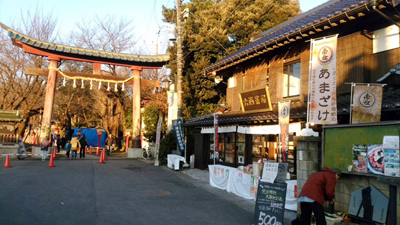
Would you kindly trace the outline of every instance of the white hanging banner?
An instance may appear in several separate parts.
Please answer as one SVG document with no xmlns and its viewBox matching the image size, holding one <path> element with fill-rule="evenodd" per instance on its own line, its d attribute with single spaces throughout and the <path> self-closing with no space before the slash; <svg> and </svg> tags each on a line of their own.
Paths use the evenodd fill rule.
<svg viewBox="0 0 400 225">
<path fill-rule="evenodd" d="M 336 70 L 337 34 L 336 36 L 316 40 L 312 39 L 311 42 L 311 63 L 309 96 L 309 122 L 317 124 L 337 124 L 337 115 Z"/>
<path fill-rule="evenodd" d="M 365 85 L 355 84 L 354 88 L 353 99 L 352 119 L 351 123 L 353 124 L 364 123 L 379 122 L 381 117 L 382 95 L 383 89 L 381 85 L 377 86 L 378 85 Z"/>
<path fill-rule="evenodd" d="M 280 133 L 281 150 L 282 158 L 281 158 L 283 162 L 287 162 L 288 151 L 289 145 L 289 127 L 290 107 L 290 100 L 287 102 L 278 102 L 279 122 L 281 132 Z"/>
</svg>

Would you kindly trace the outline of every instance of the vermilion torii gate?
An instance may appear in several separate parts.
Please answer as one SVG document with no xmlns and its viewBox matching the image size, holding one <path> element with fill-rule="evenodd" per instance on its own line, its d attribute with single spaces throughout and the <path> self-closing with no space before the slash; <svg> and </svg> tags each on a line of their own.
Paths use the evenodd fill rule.
<svg viewBox="0 0 400 225">
<path fill-rule="evenodd" d="M 149 85 L 149 81 L 140 79 L 140 71 L 143 69 L 159 69 L 169 61 L 169 55 L 136 55 L 116 53 L 79 48 L 40 41 L 27 36 L 16 31 L 0 23 L 0 26 L 7 31 L 14 45 L 21 48 L 27 53 L 46 57 L 50 61 L 48 70 L 36 69 L 28 69 L 24 73 L 36 75 L 48 76 L 47 83 L 40 139 L 50 136 L 50 131 L 54 100 L 56 85 L 56 79 L 62 77 L 76 80 L 86 80 L 111 83 L 117 85 L 117 84 L 128 85 L 133 84 L 133 148 L 140 148 L 140 128 L 141 124 L 140 113 L 140 100 L 141 80 L 144 85 Z M 93 74 L 60 72 L 58 65 L 61 60 L 72 60 L 93 63 Z M 101 75 L 101 64 L 114 65 L 126 67 L 130 67 L 134 76 L 128 79 Z M 158 82 L 152 85 L 159 86 Z"/>
</svg>

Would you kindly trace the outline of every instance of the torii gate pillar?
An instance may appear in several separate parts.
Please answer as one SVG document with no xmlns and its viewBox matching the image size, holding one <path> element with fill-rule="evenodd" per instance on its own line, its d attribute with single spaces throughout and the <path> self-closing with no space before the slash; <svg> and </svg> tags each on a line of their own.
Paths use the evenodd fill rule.
<svg viewBox="0 0 400 225">
<path fill-rule="evenodd" d="M 133 115 L 132 118 L 133 124 L 132 129 L 133 127 L 133 134 L 132 138 L 133 144 L 132 148 L 140 148 L 141 146 L 141 137 L 140 139 L 141 131 L 141 120 L 140 116 L 141 112 L 141 88 L 140 71 L 143 69 L 140 67 L 132 66 L 131 69 L 133 73 L 133 107 L 132 111 Z"/>
<path fill-rule="evenodd" d="M 54 57 L 48 57 L 48 60 L 50 60 L 49 69 L 48 79 L 47 82 L 45 99 L 44 104 L 44 108 L 42 120 L 41 132 L 40 136 L 40 140 L 42 140 L 46 137 L 50 138 L 51 128 L 51 122 L 53 109 L 54 99 L 56 87 L 57 72 L 54 68 L 58 68 L 58 63 L 60 60 L 60 58 Z"/>
</svg>

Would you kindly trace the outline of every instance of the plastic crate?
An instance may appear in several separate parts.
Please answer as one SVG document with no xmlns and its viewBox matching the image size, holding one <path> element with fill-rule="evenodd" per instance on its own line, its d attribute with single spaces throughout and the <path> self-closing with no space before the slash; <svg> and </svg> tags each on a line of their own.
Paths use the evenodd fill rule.
<svg viewBox="0 0 400 225">
<path fill-rule="evenodd" d="M 332 214 L 336 217 L 334 218 L 333 218 L 326 216 L 325 217 L 327 224 L 328 225 L 334 225 L 336 223 L 340 223 L 342 221 L 342 217 L 336 215 L 336 214 Z"/>
</svg>

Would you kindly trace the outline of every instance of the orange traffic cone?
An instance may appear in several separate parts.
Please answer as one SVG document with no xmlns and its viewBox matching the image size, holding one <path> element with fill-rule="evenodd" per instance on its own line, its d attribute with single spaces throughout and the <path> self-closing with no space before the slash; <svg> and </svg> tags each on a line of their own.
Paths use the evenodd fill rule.
<svg viewBox="0 0 400 225">
<path fill-rule="evenodd" d="M 103 160 L 105 163 L 106 159 L 106 150 L 107 149 L 103 148 Z"/>
<path fill-rule="evenodd" d="M 6 168 L 10 168 L 13 166 L 10 166 L 9 154 L 7 154 L 6 160 L 4 166 L 2 167 Z"/>
<path fill-rule="evenodd" d="M 56 158 L 56 149 L 54 148 L 53 147 L 52 158 Z"/>
<path fill-rule="evenodd" d="M 88 152 L 88 148 L 89 147 L 85 146 L 85 151 L 86 155 Z"/>
<path fill-rule="evenodd" d="M 92 154 L 92 147 L 90 146 L 89 154 Z"/>
<path fill-rule="evenodd" d="M 96 156 L 99 156 L 100 152 L 98 151 L 100 151 L 99 147 L 97 147 Z"/>
<path fill-rule="evenodd" d="M 101 153 L 99 161 L 98 163 L 102 164 L 103 162 L 104 164 L 103 156 L 102 158 L 103 153 L 102 151 L 102 155 Z"/>
<path fill-rule="evenodd" d="M 54 163 L 54 159 L 51 155 L 48 167 L 55 167 Z"/>
</svg>

